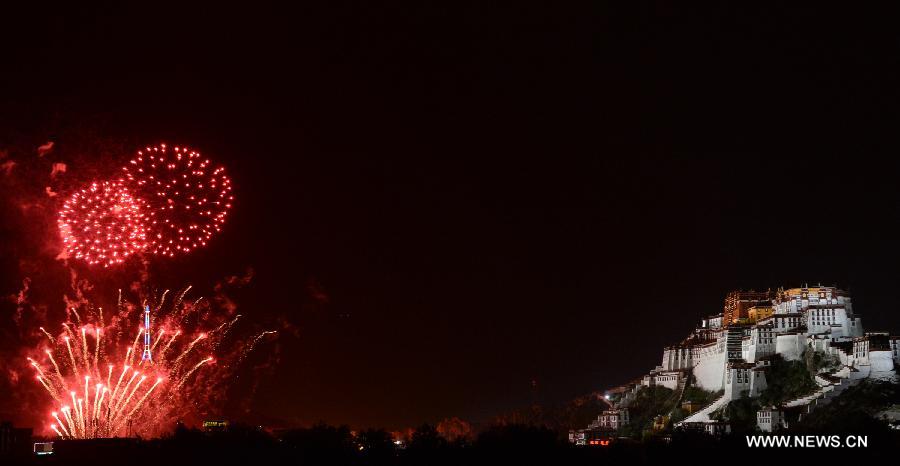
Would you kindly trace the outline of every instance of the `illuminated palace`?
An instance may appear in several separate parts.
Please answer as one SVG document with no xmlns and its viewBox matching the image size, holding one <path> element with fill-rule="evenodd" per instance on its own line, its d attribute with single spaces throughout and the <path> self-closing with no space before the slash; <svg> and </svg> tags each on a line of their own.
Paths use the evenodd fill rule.
<svg viewBox="0 0 900 466">
<path fill-rule="evenodd" d="M 616 402 L 605 416 L 625 410 L 632 396 L 642 387 L 657 385 L 675 390 L 678 397 L 688 383 L 708 391 L 722 393 L 713 403 L 693 412 L 675 427 L 699 427 L 708 432 L 717 431 L 719 423 L 710 419 L 710 414 L 736 399 L 758 396 L 767 386 L 765 369 L 774 355 L 779 355 L 786 360 L 799 360 L 807 350 L 819 353 L 832 364 L 815 376 L 818 391 L 808 396 L 787 402 L 784 406 L 767 408 L 760 413 L 760 428 L 766 431 L 777 428 L 780 410 L 791 408 L 808 412 L 865 378 L 896 379 L 895 364 L 900 364 L 900 338 L 884 332 L 865 332 L 860 317 L 854 313 L 849 293 L 837 287 L 819 286 L 761 291 L 733 291 L 726 296 L 722 312 L 702 319 L 694 330 L 682 342 L 664 349 L 661 364 L 640 379 L 620 388 Z"/>
</svg>

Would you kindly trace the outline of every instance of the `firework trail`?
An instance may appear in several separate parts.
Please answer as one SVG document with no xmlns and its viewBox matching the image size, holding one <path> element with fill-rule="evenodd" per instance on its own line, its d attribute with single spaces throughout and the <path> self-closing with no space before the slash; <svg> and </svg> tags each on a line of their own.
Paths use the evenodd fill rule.
<svg viewBox="0 0 900 466">
<path fill-rule="evenodd" d="M 54 337 L 42 327 L 39 327 L 40 330 L 50 341 L 52 344 L 54 341 Z"/>
<path fill-rule="evenodd" d="M 226 338 L 240 316 L 227 319 L 223 316 L 204 318 L 204 323 L 212 328 L 208 332 L 199 327 L 182 327 L 180 315 L 185 311 L 179 307 L 190 306 L 182 299 L 186 290 L 165 305 L 164 294 L 148 306 L 153 310 L 150 329 L 158 334 L 153 345 L 154 356 L 151 361 L 135 360 L 137 343 L 145 328 L 139 326 L 135 340 L 126 329 L 138 321 L 136 316 L 128 316 L 128 307 L 119 302 L 120 315 L 110 319 L 107 328 L 101 324 L 101 313 L 85 312 L 85 320 L 75 317 L 75 322 L 65 322 L 57 338 L 45 331 L 49 348 L 42 349 L 43 361 L 28 357 L 28 362 L 35 371 L 35 378 L 54 402 L 54 409 L 49 411 L 52 424 L 47 428 L 61 438 L 97 438 L 127 435 L 133 425 L 139 425 L 146 432 L 159 433 L 174 411 L 180 414 L 198 402 L 182 392 L 185 385 L 201 376 L 206 383 L 227 379 L 226 374 L 242 361 L 257 345 L 263 337 L 274 332 L 265 332 L 251 336 L 241 343 L 239 338 Z M 234 344 L 222 357 L 217 358 L 210 354 L 225 343 Z M 80 337 L 72 328 L 80 323 Z M 168 350 L 175 357 L 171 360 L 165 356 Z M 72 308 L 72 316 L 79 316 Z M 188 338 L 177 338 L 184 333 Z"/>
<path fill-rule="evenodd" d="M 254 350 L 256 346 L 262 339 L 268 335 L 275 335 L 279 332 L 275 331 L 263 331 L 250 340 L 250 343 L 244 348 L 237 362 L 241 362 Z"/>
<path fill-rule="evenodd" d="M 213 349 L 217 349 L 219 344 L 227 335 L 234 325 L 242 316 L 241 314 L 238 314 L 231 320 L 223 323 L 218 327 L 210 332 L 209 333 L 218 335 L 220 338 L 215 339 L 213 343 Z"/>
<path fill-rule="evenodd" d="M 256 345 L 261 339 L 267 335 L 270 335 L 277 334 L 277 331 L 264 331 L 254 338 L 249 346 L 246 351 L 249 353 L 249 352 L 253 350 Z"/>
</svg>

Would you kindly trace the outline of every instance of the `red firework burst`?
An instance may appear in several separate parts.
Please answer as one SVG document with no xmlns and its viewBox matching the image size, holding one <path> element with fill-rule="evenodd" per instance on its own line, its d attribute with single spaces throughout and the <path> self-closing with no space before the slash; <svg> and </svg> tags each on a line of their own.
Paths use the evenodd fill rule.
<svg viewBox="0 0 900 466">
<path fill-rule="evenodd" d="M 212 162 L 195 151 L 185 147 L 168 148 L 164 143 L 138 152 L 135 158 L 123 168 L 124 176 L 119 180 L 145 201 L 147 206 L 147 228 L 148 252 L 170 256 L 180 253 L 186 253 L 205 244 L 222 226 L 233 201 L 231 182 L 225 173 L 224 167 L 213 166 Z"/>
<path fill-rule="evenodd" d="M 123 262 L 130 255 L 147 248 L 145 224 L 146 219 L 141 201 L 133 196 L 124 186 L 116 182 L 95 182 L 88 187 L 77 192 L 64 202 L 62 209 L 58 212 L 58 223 L 66 251 L 69 256 L 84 260 L 90 264 L 102 263 L 104 267 Z"/>
<path fill-rule="evenodd" d="M 47 410 L 50 431 L 62 438 L 71 439 L 113 437 L 127 433 L 133 424 L 142 435 L 159 435 L 168 429 L 173 418 L 197 418 L 220 404 L 230 381 L 246 359 L 261 343 L 275 339 L 276 331 L 250 330 L 239 322 L 241 315 L 229 315 L 207 305 L 204 300 L 184 300 L 191 287 L 186 287 L 167 301 L 169 291 L 144 297 L 142 306 L 130 303 L 119 296 L 118 304 L 111 312 L 89 304 L 71 310 L 59 333 L 54 334 L 39 326 L 44 337 L 26 360 L 34 369 L 36 379 L 52 400 L 53 408 Z"/>
</svg>

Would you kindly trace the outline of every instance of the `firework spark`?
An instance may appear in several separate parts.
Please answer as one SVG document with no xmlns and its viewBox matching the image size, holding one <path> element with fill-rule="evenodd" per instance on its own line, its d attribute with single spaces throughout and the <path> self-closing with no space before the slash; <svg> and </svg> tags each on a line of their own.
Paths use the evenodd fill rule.
<svg viewBox="0 0 900 466">
<path fill-rule="evenodd" d="M 139 337 L 145 328 L 130 326 L 143 321 L 139 306 L 119 305 L 120 312 L 109 320 L 107 328 L 100 324 L 100 313 L 88 311 L 84 318 L 78 317 L 76 322 L 65 322 L 58 337 L 43 331 L 52 346 L 42 349 L 43 358 L 28 358 L 28 363 L 35 369 L 35 378 L 54 402 L 55 407 L 50 414 L 52 422 L 47 428 L 62 438 L 96 438 L 128 435 L 134 425 L 140 425 L 144 431 L 155 433 L 161 430 L 159 426 L 170 419 L 171 412 L 197 403 L 183 393 L 203 375 L 211 379 L 225 380 L 227 371 L 238 365 L 269 331 L 244 338 L 228 337 L 228 330 L 236 325 L 237 317 L 209 316 L 203 321 L 211 330 L 207 331 L 199 327 L 185 327 L 181 317 L 185 310 L 180 307 L 192 305 L 179 299 L 166 306 L 161 297 L 152 308 L 151 328 L 158 334 L 153 361 L 135 361 L 135 341 L 130 338 L 135 328 Z M 213 356 L 224 343 L 233 344 L 221 356 Z M 166 342 L 156 349 L 164 334 Z M 80 325 L 80 333 L 73 329 Z"/>
<path fill-rule="evenodd" d="M 66 256 L 107 267 L 121 263 L 137 253 L 143 252 L 168 256 L 185 253 L 206 245 L 212 236 L 221 230 L 233 201 L 231 182 L 222 166 L 214 166 L 209 159 L 186 147 L 168 148 L 164 143 L 137 152 L 136 156 L 124 167 L 118 181 L 96 181 L 70 196 L 58 212 L 58 224 Z"/>
<path fill-rule="evenodd" d="M 95 182 L 88 187 L 75 193 L 65 201 L 58 215 L 58 224 L 66 253 L 71 257 L 83 260 L 90 264 L 101 264 L 108 266 L 123 262 L 131 255 L 148 248 L 143 202 L 132 195 L 120 182 Z"/>
<path fill-rule="evenodd" d="M 205 245 L 212 235 L 220 231 L 233 200 L 231 182 L 222 166 L 213 166 L 212 162 L 195 151 L 185 147 L 168 148 L 164 143 L 137 152 L 136 156 L 124 168 L 120 183 L 133 189 L 148 204 L 148 230 L 149 252 L 169 256 L 179 253 L 186 253 Z"/>
</svg>

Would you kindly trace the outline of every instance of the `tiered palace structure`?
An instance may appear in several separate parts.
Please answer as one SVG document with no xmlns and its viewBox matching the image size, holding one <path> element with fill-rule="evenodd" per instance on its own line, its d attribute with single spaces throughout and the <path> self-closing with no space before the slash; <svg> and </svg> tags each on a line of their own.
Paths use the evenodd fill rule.
<svg viewBox="0 0 900 466">
<path fill-rule="evenodd" d="M 706 432 L 714 432 L 720 426 L 708 416 L 732 400 L 744 397 L 757 397 L 766 387 L 766 368 L 774 355 L 779 355 L 787 361 L 800 359 L 806 351 L 812 351 L 832 356 L 840 365 L 814 377 L 820 389 L 809 396 L 790 401 L 784 406 L 767 408 L 760 426 L 772 425 L 772 412 L 790 408 L 813 409 L 815 405 L 825 403 L 849 386 L 865 378 L 896 379 L 895 364 L 900 364 L 900 338 L 884 332 L 865 332 L 860 317 L 854 313 L 849 293 L 837 287 L 819 286 L 761 291 L 733 291 L 726 296 L 722 312 L 701 320 L 696 328 L 681 343 L 664 348 L 661 364 L 634 384 L 616 389 L 624 395 L 604 415 L 606 420 L 626 409 L 630 397 L 643 386 L 660 385 L 682 393 L 687 382 L 708 391 L 723 393 L 713 403 L 693 413 L 675 426 L 706 426 Z"/>
<path fill-rule="evenodd" d="M 841 374 L 848 378 L 887 377 L 894 375 L 894 362 L 899 360 L 898 339 L 882 332 L 865 333 L 859 316 L 854 313 L 849 293 L 834 287 L 817 286 L 766 291 L 734 291 L 727 295 L 722 313 L 701 320 L 697 328 L 679 344 L 664 348 L 662 363 L 644 378 L 644 385 L 659 384 L 675 389 L 679 380 L 691 373 L 697 386 L 710 391 L 724 390 L 730 399 L 754 395 L 765 388 L 765 376 L 761 372 L 770 356 L 777 354 L 788 360 L 797 360 L 807 349 L 836 356 L 846 370 Z"/>
</svg>

